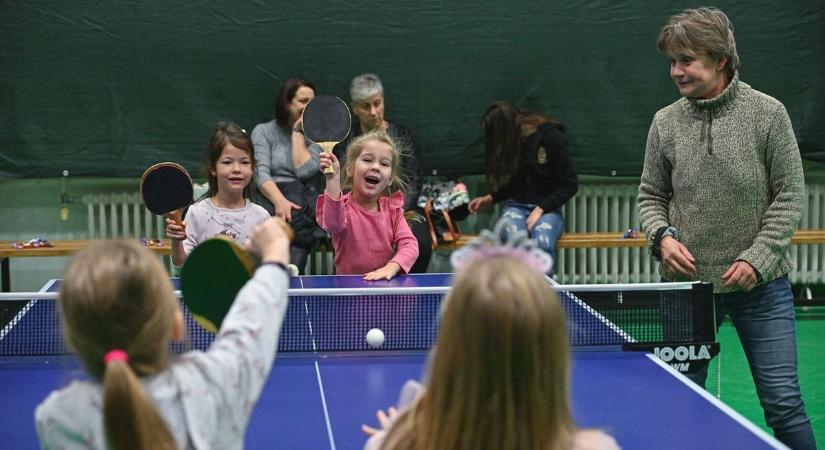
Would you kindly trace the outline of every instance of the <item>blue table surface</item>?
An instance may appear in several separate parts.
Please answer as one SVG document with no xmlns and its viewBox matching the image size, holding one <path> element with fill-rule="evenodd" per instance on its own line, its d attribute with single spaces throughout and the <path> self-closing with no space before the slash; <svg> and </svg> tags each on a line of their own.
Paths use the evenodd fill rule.
<svg viewBox="0 0 825 450">
<path fill-rule="evenodd" d="M 647 354 L 614 352 L 573 352 L 572 403 L 575 420 L 579 426 L 600 428 L 612 434 L 624 449 L 728 449 L 737 448 L 760 449 L 777 448 L 772 440 L 736 414 L 731 414 L 714 401 L 688 387 L 686 379 L 659 366 Z M 274 442 L 279 449 L 361 449 L 366 440 L 359 427 L 364 423 L 375 425 L 375 411 L 395 403 L 405 381 L 420 378 L 425 358 L 424 353 L 390 354 L 375 352 L 321 355 L 279 354 L 250 422 L 246 437 L 246 449 L 271 448 Z M 6 405 L 0 412 L 0 439 L 4 448 L 37 449 L 33 420 L 33 410 L 51 391 L 82 375 L 79 363 L 73 357 L 35 358 L 0 358 L 0 404 Z"/>
<path fill-rule="evenodd" d="M 702 390 L 692 386 L 689 381 L 647 353 L 600 352 L 572 352 L 572 406 L 576 423 L 581 427 L 601 428 L 614 436 L 623 449 L 720 449 L 743 448 L 753 449 L 782 448 L 776 441 Z M 324 354 L 280 353 L 250 421 L 246 437 L 246 448 L 313 449 L 361 449 L 367 439 L 359 429 L 363 423 L 376 424 L 375 410 L 394 404 L 401 388 L 407 380 L 420 378 L 426 356 L 423 352 L 391 352 L 374 351 Z M 79 362 L 71 356 L 51 357 L 2 357 L 0 363 L 0 438 L 3 448 L 38 449 L 33 420 L 33 410 L 49 393 L 83 374 Z M 356 276 L 293 278 L 293 288 L 336 288 L 362 287 L 366 282 Z M 369 283 L 383 287 L 442 286 L 449 282 L 450 274 L 398 277 L 388 282 Z"/>
</svg>

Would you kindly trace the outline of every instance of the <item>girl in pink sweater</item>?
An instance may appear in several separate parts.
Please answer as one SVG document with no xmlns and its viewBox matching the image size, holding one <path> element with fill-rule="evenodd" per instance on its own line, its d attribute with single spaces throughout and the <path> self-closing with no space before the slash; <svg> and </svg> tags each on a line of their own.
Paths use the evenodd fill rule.
<svg viewBox="0 0 825 450">
<path fill-rule="evenodd" d="M 396 145 L 385 132 L 366 133 L 355 140 L 348 146 L 343 186 L 351 186 L 352 190 L 346 194 L 342 194 L 339 162 L 333 153 L 321 153 L 320 158 L 320 168 L 322 172 L 327 167 L 333 167 L 333 173 L 326 174 L 326 188 L 324 193 L 317 198 L 316 219 L 320 226 L 331 234 L 335 256 L 334 261 L 337 274 L 364 274 L 364 280 L 390 279 L 399 273 L 407 273 L 418 257 L 418 244 L 404 217 L 404 205 L 403 182 L 399 174 L 400 153 Z M 396 187 L 395 193 L 390 194 L 390 187 Z"/>
</svg>

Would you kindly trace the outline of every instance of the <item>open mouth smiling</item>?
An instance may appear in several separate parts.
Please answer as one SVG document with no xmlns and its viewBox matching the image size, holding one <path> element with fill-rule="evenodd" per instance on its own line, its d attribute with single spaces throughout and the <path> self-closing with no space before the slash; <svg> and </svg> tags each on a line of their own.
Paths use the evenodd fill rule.
<svg viewBox="0 0 825 450">
<path fill-rule="evenodd" d="M 376 185 L 380 183 L 380 178 L 376 176 L 371 175 L 367 175 L 364 179 L 368 184 L 372 185 Z"/>
</svg>

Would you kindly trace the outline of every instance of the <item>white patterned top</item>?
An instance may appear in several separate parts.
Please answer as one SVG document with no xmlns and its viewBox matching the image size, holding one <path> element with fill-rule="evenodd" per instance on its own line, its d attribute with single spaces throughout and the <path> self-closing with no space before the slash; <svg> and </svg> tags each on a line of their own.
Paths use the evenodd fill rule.
<svg viewBox="0 0 825 450">
<path fill-rule="evenodd" d="M 254 406 L 269 375 L 276 353 L 278 337 L 287 308 L 288 275 L 280 268 L 270 264 L 259 268 L 237 297 L 212 345 L 206 352 L 192 351 L 180 356 L 166 370 L 141 380 L 147 395 L 151 398 L 181 449 L 243 449 L 245 431 Z M 102 390 L 98 380 L 77 380 L 50 395 L 36 410 L 35 417 L 37 431 L 42 449 L 106 449 L 102 418 Z"/>
<path fill-rule="evenodd" d="M 247 200 L 244 208 L 234 209 L 221 208 L 215 205 L 211 198 L 207 198 L 192 205 L 185 216 L 187 238 L 183 242 L 184 249 L 187 255 L 200 243 L 207 239 L 220 235 L 229 237 L 242 245 L 252 233 L 255 226 L 267 220 L 270 216 L 264 208 Z"/>
</svg>

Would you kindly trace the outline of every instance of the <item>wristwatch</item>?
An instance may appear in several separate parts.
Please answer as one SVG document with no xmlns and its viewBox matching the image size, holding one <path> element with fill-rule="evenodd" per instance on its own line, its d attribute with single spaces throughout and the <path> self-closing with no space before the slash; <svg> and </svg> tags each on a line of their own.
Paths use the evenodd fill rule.
<svg viewBox="0 0 825 450">
<path fill-rule="evenodd" d="M 658 229 L 655 234 L 650 249 L 651 253 L 657 260 L 661 260 L 661 250 L 660 246 L 663 238 L 669 236 L 679 241 L 679 232 L 675 227 L 671 226 L 665 226 Z"/>
<path fill-rule="evenodd" d="M 678 231 L 675 227 L 671 226 L 667 226 L 660 236 L 659 241 L 664 238 L 664 237 L 669 236 L 673 237 L 675 240 L 679 241 L 679 235 Z"/>
</svg>

